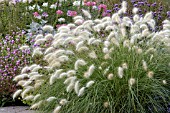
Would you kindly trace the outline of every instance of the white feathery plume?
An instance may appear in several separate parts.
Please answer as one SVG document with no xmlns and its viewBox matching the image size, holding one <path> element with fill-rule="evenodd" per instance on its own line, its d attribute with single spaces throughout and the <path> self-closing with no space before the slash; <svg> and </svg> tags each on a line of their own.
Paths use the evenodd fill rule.
<svg viewBox="0 0 170 113">
<path fill-rule="evenodd" d="M 148 27 L 146 24 L 142 24 L 141 26 L 140 24 L 140 28 L 144 30 L 149 28 Z"/>
<path fill-rule="evenodd" d="M 121 78 L 123 77 L 123 68 L 122 67 L 118 67 L 118 77 Z"/>
<path fill-rule="evenodd" d="M 111 59 L 110 54 L 108 53 L 104 55 L 104 59 L 107 59 L 105 60 L 110 59 Z"/>
<path fill-rule="evenodd" d="M 61 106 L 57 106 L 54 110 L 53 113 L 59 113 L 61 108 Z"/>
<path fill-rule="evenodd" d="M 84 77 L 87 78 L 89 78 L 92 74 L 94 72 L 95 66 L 93 65 L 91 65 L 88 70 L 88 71 L 84 73 Z"/>
<path fill-rule="evenodd" d="M 105 31 L 108 31 L 116 29 L 113 27 L 115 26 L 108 25 L 110 26 L 106 26 Z"/>
<path fill-rule="evenodd" d="M 84 22 L 83 21 L 82 19 L 78 19 L 73 22 L 76 24 L 80 25 Z"/>
<path fill-rule="evenodd" d="M 31 86 L 27 88 L 21 93 L 22 98 L 24 98 L 26 94 L 34 90 L 35 89 Z"/>
<path fill-rule="evenodd" d="M 55 51 L 55 53 L 54 53 L 56 57 L 63 55 L 66 51 L 62 49 L 58 49 L 60 50 Z"/>
<path fill-rule="evenodd" d="M 39 55 L 43 55 L 42 51 L 38 50 L 39 49 L 34 49 L 33 52 L 32 57 Z"/>
<path fill-rule="evenodd" d="M 29 78 L 32 76 L 40 74 L 37 72 L 32 72 L 30 73 L 29 74 Z"/>
<path fill-rule="evenodd" d="M 30 80 L 32 81 L 37 80 L 43 77 L 43 75 L 38 74 L 36 75 L 31 76 L 29 80 Z"/>
<path fill-rule="evenodd" d="M 26 66 L 21 70 L 21 74 L 25 73 L 30 69 L 28 68 L 30 67 Z"/>
<path fill-rule="evenodd" d="M 36 40 L 34 44 L 41 45 L 39 44 L 44 44 L 46 41 L 46 39 L 40 39 Z"/>
<path fill-rule="evenodd" d="M 18 75 L 14 77 L 13 81 L 17 81 L 21 80 L 25 78 L 28 78 L 29 75 L 27 74 L 20 74 L 22 75 Z"/>
<path fill-rule="evenodd" d="M 31 64 L 33 65 L 29 66 L 30 71 L 31 70 L 37 66 L 37 64 Z"/>
<path fill-rule="evenodd" d="M 42 28 L 44 32 L 45 31 L 49 31 L 49 32 L 53 31 L 53 27 L 50 25 L 46 25 Z"/>
<path fill-rule="evenodd" d="M 74 89 L 76 93 L 77 95 L 79 91 L 79 81 L 76 81 L 75 84 Z"/>
<path fill-rule="evenodd" d="M 57 40 L 53 41 L 52 45 L 55 49 L 56 48 L 61 45 L 63 44 L 64 39 L 60 38 L 57 38 Z"/>
<path fill-rule="evenodd" d="M 56 97 L 50 97 L 45 100 L 48 102 L 50 102 L 56 99 Z"/>
<path fill-rule="evenodd" d="M 68 31 L 66 32 L 70 31 L 70 28 L 67 26 L 62 26 L 58 28 L 59 33 L 60 32 L 65 31 Z"/>
<path fill-rule="evenodd" d="M 21 80 L 19 81 L 18 81 L 17 85 L 19 86 L 23 86 L 25 84 L 26 80 Z"/>
<path fill-rule="evenodd" d="M 26 96 L 24 99 L 24 100 L 31 101 L 33 100 L 34 96 L 32 95 L 28 95 L 30 96 Z"/>
<path fill-rule="evenodd" d="M 53 35 L 52 34 L 48 34 L 45 36 L 45 40 L 49 40 L 53 39 Z"/>
<path fill-rule="evenodd" d="M 89 45 L 95 40 L 97 39 L 93 38 L 95 37 L 88 39 L 88 45 Z"/>
<path fill-rule="evenodd" d="M 74 88 L 74 82 L 72 82 L 67 86 L 66 90 L 67 92 L 71 92 Z"/>
<path fill-rule="evenodd" d="M 154 72 L 153 71 L 149 71 L 147 74 L 147 75 L 149 78 L 153 78 L 154 74 Z"/>
<path fill-rule="evenodd" d="M 77 51 L 80 52 L 84 52 L 89 50 L 89 48 L 85 46 L 80 47 Z"/>
<path fill-rule="evenodd" d="M 134 7 L 132 10 L 133 14 L 136 14 L 138 12 L 138 8 Z"/>
<path fill-rule="evenodd" d="M 92 79 L 91 81 L 87 82 L 86 87 L 87 88 L 88 88 L 94 84 L 95 83 Z"/>
<path fill-rule="evenodd" d="M 139 21 L 139 18 L 140 20 L 139 14 L 138 16 L 137 14 L 133 16 L 134 23 L 135 22 Z"/>
<path fill-rule="evenodd" d="M 26 45 L 24 45 L 19 48 L 21 50 L 30 49 L 30 47 Z"/>
<path fill-rule="evenodd" d="M 110 42 L 111 39 L 114 38 L 115 34 L 112 30 L 112 33 L 111 31 L 107 38 L 106 40 Z M 113 27 L 113 26 L 112 25 L 112 27 Z"/>
<path fill-rule="evenodd" d="M 17 90 L 13 95 L 13 99 L 14 99 L 20 95 L 22 91 L 21 89 Z"/>
<path fill-rule="evenodd" d="M 62 78 L 67 77 L 67 73 L 64 72 L 60 74 L 59 77 L 60 78 Z"/>
<path fill-rule="evenodd" d="M 128 67 L 127 63 L 123 63 L 122 66 L 123 69 L 128 69 Z"/>
<path fill-rule="evenodd" d="M 123 42 L 123 46 L 126 47 L 130 47 L 130 41 L 128 40 L 124 40 Z"/>
<path fill-rule="evenodd" d="M 43 101 L 43 100 L 40 101 L 34 104 L 29 108 L 31 109 L 38 109 L 41 105 Z"/>
<path fill-rule="evenodd" d="M 35 101 L 42 95 L 40 94 L 36 94 L 33 99 Z"/>
<path fill-rule="evenodd" d="M 42 39 L 43 37 L 43 35 L 42 34 L 38 34 L 35 39 L 37 42 L 38 39 Z"/>
<path fill-rule="evenodd" d="M 50 47 L 46 49 L 44 53 L 45 54 L 47 54 L 55 50 L 55 48 L 51 47 Z"/>
<path fill-rule="evenodd" d="M 128 82 L 130 87 L 135 84 L 135 79 L 134 78 L 130 78 Z"/>
<path fill-rule="evenodd" d="M 81 16 L 76 16 L 72 19 L 76 20 L 79 19 L 83 19 L 83 17 Z"/>
<path fill-rule="evenodd" d="M 26 81 L 22 86 L 24 87 L 29 85 L 33 82 L 30 80 Z"/>
<path fill-rule="evenodd" d="M 74 55 L 74 52 L 70 50 L 66 50 L 65 54 L 66 52 L 66 55 Z"/>
<path fill-rule="evenodd" d="M 76 82 L 74 81 L 78 78 L 76 76 L 72 76 L 68 78 L 64 81 L 64 84 L 68 84 L 72 82 Z"/>
<path fill-rule="evenodd" d="M 119 17 L 118 13 L 116 13 L 112 15 L 112 21 L 115 22 L 120 23 L 121 22 L 121 18 Z"/>
<path fill-rule="evenodd" d="M 107 78 L 108 80 L 112 80 L 114 76 L 111 72 L 110 74 L 108 74 Z"/>
<path fill-rule="evenodd" d="M 104 41 L 104 45 L 105 47 L 109 47 L 110 46 L 110 42 L 108 41 Z"/>
<path fill-rule="evenodd" d="M 142 31 L 142 37 L 147 37 L 150 33 L 148 29 L 146 29 Z"/>
<path fill-rule="evenodd" d="M 68 56 L 64 55 L 61 56 L 57 59 L 61 62 L 65 62 L 69 60 Z"/>
<path fill-rule="evenodd" d="M 156 24 L 154 19 L 152 19 L 148 22 L 147 22 L 149 26 L 153 29 L 155 29 L 155 26 Z"/>
<path fill-rule="evenodd" d="M 87 11 L 83 9 L 82 10 L 83 14 L 90 19 L 91 18 L 91 14 Z"/>
<path fill-rule="evenodd" d="M 127 7 L 127 3 L 128 2 L 124 1 L 122 3 L 122 9 L 123 13 L 126 13 Z"/>
<path fill-rule="evenodd" d="M 79 90 L 78 95 L 79 97 L 82 96 L 85 90 L 85 87 L 83 87 Z"/>
<path fill-rule="evenodd" d="M 102 22 L 111 21 L 112 21 L 110 17 L 107 16 L 102 18 Z"/>
<path fill-rule="evenodd" d="M 69 37 L 65 39 L 63 43 L 64 45 L 67 44 L 73 40 L 73 37 Z"/>
<path fill-rule="evenodd" d="M 76 74 L 76 71 L 74 70 L 70 70 L 67 72 L 67 76 L 70 77 Z"/>
<path fill-rule="evenodd" d="M 78 70 L 79 66 L 83 66 L 87 64 L 83 59 L 79 59 L 75 62 L 74 66 L 75 70 Z"/>
<path fill-rule="evenodd" d="M 31 72 L 36 72 L 43 67 L 40 66 L 38 65 L 34 68 L 33 68 Z"/>
<path fill-rule="evenodd" d="M 91 52 L 87 55 L 91 58 L 96 59 L 97 57 L 96 53 L 94 52 L 96 51 L 93 51 Z"/>
<path fill-rule="evenodd" d="M 37 89 L 38 89 L 42 86 L 43 82 L 44 81 L 40 82 L 36 82 L 34 85 L 34 88 Z"/>
<path fill-rule="evenodd" d="M 102 20 L 98 19 L 96 19 L 93 21 L 97 24 L 102 23 Z"/>
<path fill-rule="evenodd" d="M 70 28 L 75 28 L 76 26 L 74 25 L 76 24 L 70 23 L 66 25 Z"/>
<path fill-rule="evenodd" d="M 143 68 L 146 72 L 147 71 L 147 67 L 148 69 L 146 61 L 142 60 Z"/>
<path fill-rule="evenodd" d="M 162 84 L 167 84 L 167 81 L 165 80 L 161 81 L 164 83 Z"/>
<path fill-rule="evenodd" d="M 61 99 L 59 103 L 61 105 L 65 105 L 68 101 L 65 99 Z"/>
<path fill-rule="evenodd" d="M 144 22 L 147 22 L 151 20 L 153 16 L 152 13 L 153 12 L 149 12 L 147 13 L 146 13 L 143 19 Z"/>
<path fill-rule="evenodd" d="M 166 19 L 161 23 L 166 24 L 170 24 L 170 21 Z"/>
<path fill-rule="evenodd" d="M 84 42 L 85 41 L 82 41 L 76 44 L 76 50 L 77 50 L 81 47 L 83 46 Z"/>
<path fill-rule="evenodd" d="M 54 75 L 58 78 L 63 71 L 63 69 L 59 69 L 55 71 Z"/>
<path fill-rule="evenodd" d="M 111 42 L 117 46 L 119 46 L 120 45 L 118 40 L 117 39 L 113 37 L 112 39 L 111 37 Z"/>
<path fill-rule="evenodd" d="M 109 51 L 107 47 L 104 47 L 103 49 L 103 53 L 109 53 Z"/>
<path fill-rule="evenodd" d="M 53 74 L 52 74 L 49 81 L 50 85 L 51 85 L 55 82 L 56 78 L 59 78 L 57 77 Z"/>
</svg>

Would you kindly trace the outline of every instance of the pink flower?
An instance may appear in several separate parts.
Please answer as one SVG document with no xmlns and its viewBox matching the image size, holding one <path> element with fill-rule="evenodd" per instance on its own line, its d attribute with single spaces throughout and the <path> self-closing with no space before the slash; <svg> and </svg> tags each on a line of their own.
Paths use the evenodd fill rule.
<svg viewBox="0 0 170 113">
<path fill-rule="evenodd" d="M 89 2 L 91 1 L 87 2 L 84 4 L 87 6 L 92 6 L 96 5 L 96 2 Z"/>
<path fill-rule="evenodd" d="M 99 10 L 102 10 L 102 8 L 105 12 L 107 10 L 107 6 L 104 4 L 100 4 L 98 7 Z"/>
<path fill-rule="evenodd" d="M 35 12 L 33 13 L 34 17 L 40 16 L 38 12 Z"/>
<path fill-rule="evenodd" d="M 41 15 L 37 12 L 34 12 L 33 14 L 35 18 L 40 19 L 41 19 Z"/>
<path fill-rule="evenodd" d="M 111 14 L 110 13 L 104 12 L 102 14 L 103 17 L 109 16 L 110 18 Z"/>
<path fill-rule="evenodd" d="M 66 26 L 68 24 L 58 24 L 57 23 L 56 28 L 58 28 L 62 26 Z"/>
<path fill-rule="evenodd" d="M 77 12 L 75 11 L 68 10 L 67 13 L 68 16 L 76 16 L 77 14 Z"/>
<path fill-rule="evenodd" d="M 56 14 L 61 15 L 63 14 L 63 11 L 59 10 L 58 11 L 57 9 Z"/>
</svg>

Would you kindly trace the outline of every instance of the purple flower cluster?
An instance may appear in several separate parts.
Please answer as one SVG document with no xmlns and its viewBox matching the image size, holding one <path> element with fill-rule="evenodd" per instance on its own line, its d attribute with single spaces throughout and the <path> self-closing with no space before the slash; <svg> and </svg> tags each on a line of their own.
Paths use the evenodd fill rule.
<svg viewBox="0 0 170 113">
<path fill-rule="evenodd" d="M 168 17 L 170 20 L 170 11 L 165 11 L 167 10 L 165 6 L 166 5 L 164 5 L 160 2 L 154 2 L 152 3 L 147 0 L 132 0 L 128 2 L 128 13 L 127 11 L 126 15 L 132 18 L 133 16 L 132 17 L 131 7 L 136 7 L 140 10 L 138 10 L 138 14 L 142 17 L 143 17 L 145 13 L 151 11 L 153 12 L 153 16 L 156 21 L 156 31 L 162 29 L 162 21 Z M 116 12 L 120 9 L 121 5 L 120 3 L 118 4 L 114 4 L 113 9 L 114 12 Z"/>
<path fill-rule="evenodd" d="M 6 95 L 7 95 L 14 92 L 16 90 L 16 86 L 12 81 L 13 77 L 14 77 L 19 74 L 21 70 L 24 66 L 29 64 L 30 62 L 30 50 L 21 50 L 19 49 L 22 45 L 25 40 L 24 40 L 22 36 L 24 35 L 24 31 L 19 33 L 12 32 L 14 36 L 7 35 L 4 37 L 0 36 L 1 40 L 0 41 L 0 76 L 0 93 Z"/>
</svg>

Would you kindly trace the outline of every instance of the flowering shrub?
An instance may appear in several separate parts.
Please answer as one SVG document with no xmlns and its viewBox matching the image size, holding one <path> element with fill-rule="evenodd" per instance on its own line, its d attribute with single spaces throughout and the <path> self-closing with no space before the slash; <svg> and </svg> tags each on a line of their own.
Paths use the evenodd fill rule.
<svg viewBox="0 0 170 113">
<path fill-rule="evenodd" d="M 120 10 L 112 15 L 112 17 L 105 17 L 101 19 L 91 19 L 91 14 L 87 11 L 83 9 L 84 18 L 81 16 L 75 16 L 74 23 L 70 23 L 65 26 L 60 27 L 55 35 L 48 34 L 44 37 L 43 35 L 37 35 L 34 43 L 40 45 L 34 48 L 32 56 L 42 58 L 43 64 L 37 63 L 26 67 L 22 69 L 21 74 L 15 77 L 14 80 L 23 87 L 14 93 L 13 98 L 21 96 L 23 100 L 31 105 L 31 109 L 38 109 L 44 112 L 65 113 L 86 112 L 90 113 L 129 112 L 140 112 L 144 113 L 149 112 L 167 112 L 167 108 L 169 100 L 170 90 L 169 83 L 170 81 L 169 72 L 170 62 L 170 53 L 169 49 L 170 43 L 170 28 L 169 30 L 170 20 L 164 20 L 163 29 L 158 32 L 153 32 L 148 29 L 150 28 L 155 29 L 155 22 L 152 18 L 152 12 L 146 13 L 143 18 L 139 16 L 137 7 L 133 9 L 133 20 L 126 16 L 122 16 L 125 12 L 126 14 L 127 6 L 126 2 L 123 2 Z M 53 28 L 49 26 L 44 26 L 43 30 L 52 32 Z M 49 40 L 53 40 L 46 46 L 44 46 Z M 82 21 L 82 23 L 77 24 L 77 20 Z"/>
<path fill-rule="evenodd" d="M 20 72 L 22 68 L 30 63 L 30 54 L 31 56 L 30 50 L 22 50 L 22 52 L 19 48 L 23 43 L 24 41 L 25 43 L 24 39 L 21 39 L 21 37 L 24 38 L 22 33 L 17 33 L 13 32 L 13 36 L 7 35 L 3 38 L 4 37 L 0 36 L 1 39 L 0 44 L 0 64 L 0 100 L 0 106 L 2 106 L 7 102 L 10 100 L 12 100 L 11 96 L 16 90 L 16 85 L 13 81 L 13 78 L 20 73 Z M 7 98 L 7 100 L 3 100 L 6 98 Z"/>
</svg>

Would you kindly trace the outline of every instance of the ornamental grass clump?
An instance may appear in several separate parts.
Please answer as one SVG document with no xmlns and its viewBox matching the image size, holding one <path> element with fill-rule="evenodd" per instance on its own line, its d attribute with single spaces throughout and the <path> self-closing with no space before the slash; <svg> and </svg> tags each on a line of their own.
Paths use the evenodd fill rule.
<svg viewBox="0 0 170 113">
<path fill-rule="evenodd" d="M 28 103 L 31 105 L 30 109 L 37 109 L 41 112 L 50 113 L 106 113 L 129 112 L 127 113 L 139 112 L 143 113 L 150 112 L 154 113 L 157 112 L 167 112 L 167 107 L 170 100 L 170 89 L 169 84 L 170 80 L 169 76 L 170 72 L 169 68 L 170 56 L 169 46 L 170 42 L 170 28 L 169 30 L 170 21 L 165 19 L 163 26 L 164 26 L 162 30 L 158 32 L 153 32 L 149 30 L 149 27 L 155 28 L 155 22 L 152 18 L 152 13 L 150 12 L 146 13 L 144 17 L 140 17 L 136 10 L 134 13 L 133 20 L 126 16 L 121 18 L 122 14 L 126 12 L 127 6 L 126 2 L 122 2 L 122 7 L 118 12 L 113 14 L 112 17 L 105 17 L 101 19 L 94 19 L 96 20 L 89 19 L 85 20 L 82 16 L 76 16 L 75 21 L 78 19 L 84 20 L 82 24 L 70 23 L 68 25 L 60 27 L 55 35 L 49 34 L 48 35 L 52 41 L 49 47 L 40 46 L 34 48 L 34 55 L 32 56 L 42 58 L 43 65 L 36 63 L 22 69 L 22 73 L 14 78 L 14 80 L 23 87 L 13 94 L 13 98 L 22 97 L 23 101 Z M 36 36 L 35 43 L 44 45 L 49 38 L 45 38 Z M 88 11 L 83 11 L 86 18 L 90 17 Z M 30 69 L 30 72 L 25 71 Z"/>
</svg>

